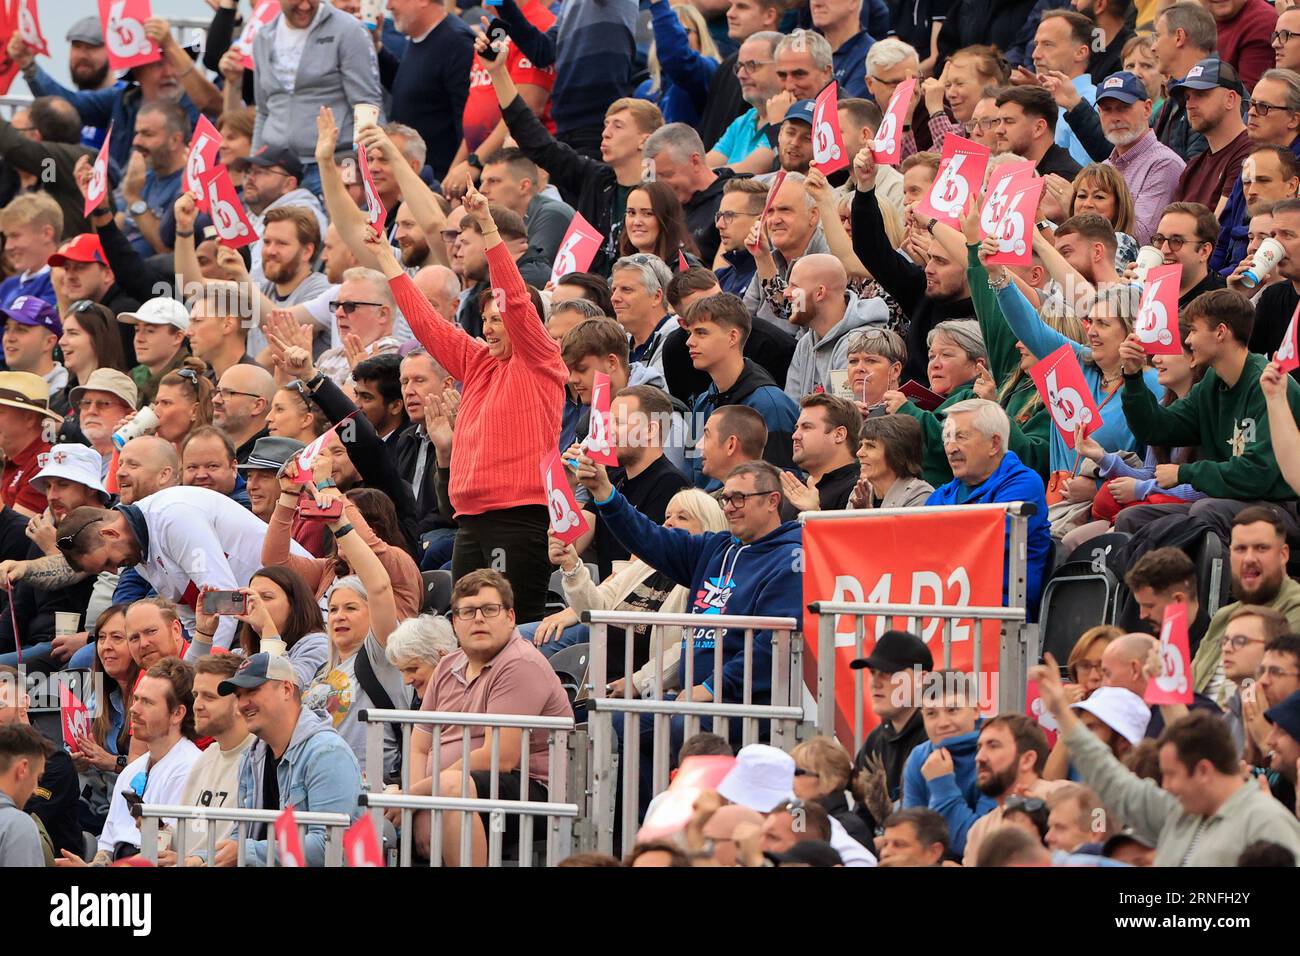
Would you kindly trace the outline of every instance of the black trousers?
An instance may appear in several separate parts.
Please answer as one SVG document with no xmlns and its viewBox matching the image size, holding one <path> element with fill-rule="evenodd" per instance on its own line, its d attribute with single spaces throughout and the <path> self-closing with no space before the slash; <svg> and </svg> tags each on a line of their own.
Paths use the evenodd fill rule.
<svg viewBox="0 0 1300 956">
<path fill-rule="evenodd" d="M 540 505 L 525 505 L 481 514 L 460 516 L 452 556 L 452 573 L 455 580 L 474 570 L 488 568 L 502 572 L 513 588 L 517 621 L 521 624 L 539 620 L 544 616 L 548 584 L 553 569 L 548 559 L 547 532 L 549 525 L 547 508 Z"/>
</svg>

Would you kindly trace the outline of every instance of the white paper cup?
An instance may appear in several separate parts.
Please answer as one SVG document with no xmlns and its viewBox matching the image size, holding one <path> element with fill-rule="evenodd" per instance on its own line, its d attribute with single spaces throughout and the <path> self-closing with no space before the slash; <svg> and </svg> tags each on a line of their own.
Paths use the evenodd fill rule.
<svg viewBox="0 0 1300 956">
<path fill-rule="evenodd" d="M 1248 288 L 1255 288 L 1271 273 L 1285 254 L 1285 249 L 1277 239 L 1270 237 L 1264 239 L 1252 258 L 1252 263 L 1249 269 L 1242 274 L 1241 278 L 1242 284 Z"/>
<path fill-rule="evenodd" d="M 112 441 L 115 447 L 119 450 L 127 443 L 134 438 L 153 433 L 161 422 L 151 406 L 145 406 L 138 411 L 132 420 L 122 427 L 112 435 Z"/>
<path fill-rule="evenodd" d="M 259 651 L 273 656 L 284 656 L 287 650 L 287 645 L 283 640 L 275 638 L 262 638 L 259 645 Z"/>
<path fill-rule="evenodd" d="M 78 632 L 80 621 L 80 614 L 76 612 L 55 612 L 54 633 L 56 637 L 72 636 Z"/>
<path fill-rule="evenodd" d="M 354 118 L 353 140 L 355 144 L 359 132 L 364 126 L 377 125 L 379 116 L 379 109 L 377 105 L 359 103 L 354 105 Z"/>
<path fill-rule="evenodd" d="M 375 29 L 383 18 L 386 0 L 361 0 L 360 10 L 361 22 L 371 29 Z"/>
</svg>

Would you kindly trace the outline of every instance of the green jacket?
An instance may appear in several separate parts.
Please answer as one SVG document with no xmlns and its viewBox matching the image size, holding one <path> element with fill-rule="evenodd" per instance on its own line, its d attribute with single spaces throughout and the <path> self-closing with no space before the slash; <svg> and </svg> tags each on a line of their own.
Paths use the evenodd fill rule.
<svg viewBox="0 0 1300 956">
<path fill-rule="evenodd" d="M 1277 800 L 1259 790 L 1254 781 L 1246 781 L 1221 806 L 1211 818 L 1186 812 L 1177 799 L 1151 780 L 1139 778 L 1120 763 L 1103 742 L 1079 723 L 1063 735 L 1074 765 L 1082 779 L 1125 824 L 1156 845 L 1155 866 L 1235 866 L 1242 849 L 1258 839 L 1276 843 L 1300 856 L 1300 821 Z"/>
<path fill-rule="evenodd" d="M 1242 603 L 1238 601 L 1220 608 L 1212 619 L 1192 661 L 1193 685 L 1197 692 L 1210 694 L 1212 681 L 1221 661 L 1223 639 L 1229 618 Z M 1286 576 L 1278 593 L 1273 600 L 1263 605 L 1285 615 L 1292 631 L 1300 634 L 1300 583 Z"/>
<path fill-rule="evenodd" d="M 1290 500 L 1296 495 L 1281 475 L 1271 448 L 1266 400 L 1257 382 L 1268 359 L 1252 352 L 1248 356 L 1239 380 L 1229 389 L 1211 368 L 1186 396 L 1163 408 L 1140 376 L 1126 376 L 1121 394 L 1124 413 L 1135 437 L 1144 444 L 1174 447 L 1200 447 L 1200 460 L 1179 465 L 1177 482 L 1187 483 L 1210 497 L 1243 500 Z M 1300 385 L 1287 377 L 1288 402 L 1294 415 L 1300 418 Z"/>
<path fill-rule="evenodd" d="M 999 389 L 1020 371 L 1020 353 L 1016 346 L 1017 338 L 1004 318 L 993 290 L 989 288 L 987 271 L 978 258 L 978 245 L 968 245 L 968 265 L 967 276 L 973 305 L 988 357 L 989 371 Z M 1016 388 L 1002 404 L 1012 422 L 1008 447 L 1046 482 L 1048 478 L 1052 422 L 1049 411 L 1043 405 L 1023 424 L 1017 422 L 1016 417 L 1037 392 L 1031 378 L 1023 376 Z"/>
<path fill-rule="evenodd" d="M 922 478 L 936 488 L 951 481 L 953 477 L 943 445 L 942 430 L 947 408 L 959 402 L 974 398 L 973 383 L 967 383 L 954 389 L 934 412 L 923 410 L 909 401 L 899 407 L 897 412 L 917 419 L 921 424 L 923 436 Z"/>
</svg>

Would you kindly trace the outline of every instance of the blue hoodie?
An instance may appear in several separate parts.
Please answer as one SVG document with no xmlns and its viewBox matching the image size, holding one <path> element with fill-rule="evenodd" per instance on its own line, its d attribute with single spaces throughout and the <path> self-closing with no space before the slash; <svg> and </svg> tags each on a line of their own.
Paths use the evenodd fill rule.
<svg viewBox="0 0 1300 956">
<path fill-rule="evenodd" d="M 982 504 L 1001 502 L 1024 501 L 1034 505 L 1036 511 L 1028 520 L 1026 583 L 1026 605 L 1032 609 L 1038 602 L 1050 548 L 1051 538 L 1044 484 L 1040 476 L 1022 463 L 1014 452 L 1007 451 L 993 474 L 979 485 L 969 489 L 959 478 L 937 488 L 926 501 L 927 505 Z M 1005 565 L 1004 567 L 1003 602 L 1007 599 Z"/>
<path fill-rule="evenodd" d="M 978 819 L 997 807 L 994 798 L 981 794 L 976 783 L 976 754 L 982 722 L 981 717 L 973 731 L 942 740 L 938 744 L 952 756 L 954 773 L 927 780 L 920 769 L 936 747 L 934 742 L 927 740 L 914 748 L 905 765 L 903 773 L 903 808 L 927 807 L 942 815 L 949 828 L 951 849 L 959 855 L 963 854 L 969 829 Z"/>
<path fill-rule="evenodd" d="M 246 752 L 239 767 L 238 806 L 242 808 L 280 809 L 292 805 L 296 811 L 348 814 L 354 821 L 360 814 L 358 799 L 362 786 L 359 766 L 351 748 L 333 728 L 329 716 L 303 707 L 288 746 L 276 767 L 281 806 L 277 808 L 261 808 L 267 745 L 260 739 Z M 302 848 L 308 866 L 319 867 L 325 864 L 326 831 L 323 826 L 308 826 Z M 246 839 L 245 852 L 248 866 L 266 866 L 267 840 Z"/>
<path fill-rule="evenodd" d="M 685 530 L 664 528 L 635 510 L 617 491 L 608 502 L 597 505 L 600 515 L 619 542 L 651 566 L 689 589 L 687 613 L 774 616 L 800 619 L 802 612 L 802 574 L 798 571 L 802 531 L 798 522 L 788 522 L 747 545 L 726 531 L 693 535 Z M 707 688 L 717 702 L 743 702 L 744 632 L 727 632 L 723 639 L 722 694 L 715 692 L 711 674 L 715 640 L 714 628 L 694 628 L 695 680 Z M 752 704 L 769 704 L 772 660 L 771 632 L 755 630 L 752 657 Z M 692 629 L 684 629 L 680 674 L 685 687 L 686 641 L 691 639 Z"/>
</svg>

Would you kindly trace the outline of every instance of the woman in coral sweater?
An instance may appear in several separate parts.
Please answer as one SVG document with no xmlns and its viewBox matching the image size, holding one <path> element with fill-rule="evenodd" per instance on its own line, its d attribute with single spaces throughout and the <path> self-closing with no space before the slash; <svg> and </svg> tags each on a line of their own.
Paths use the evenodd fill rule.
<svg viewBox="0 0 1300 956">
<path fill-rule="evenodd" d="M 386 241 L 369 229 L 366 242 L 389 281 L 402 314 L 427 351 L 461 383 L 462 399 L 455 426 L 449 492 L 458 525 L 451 566 L 455 579 L 478 568 L 494 568 L 505 573 L 515 591 L 517 620 L 522 623 L 542 618 L 551 569 L 547 555 L 548 514 L 540 463 L 558 444 L 567 370 L 557 344 L 550 338 L 508 248 L 503 244 L 485 198 L 471 187 L 463 203 L 484 237 L 491 283 L 482 300 L 483 341 L 472 338 L 461 328 L 437 313 L 403 270 Z"/>
</svg>

